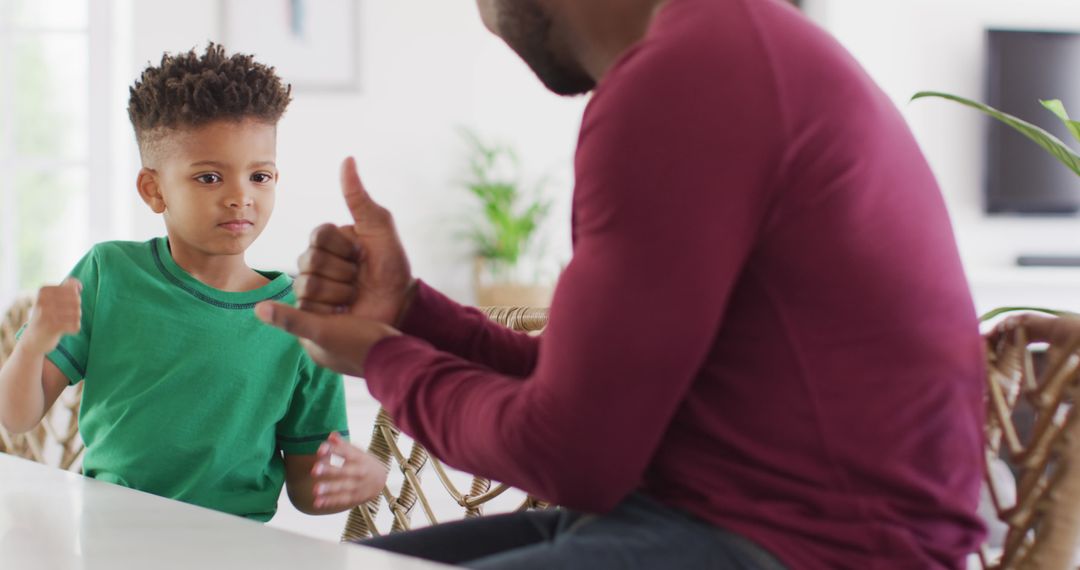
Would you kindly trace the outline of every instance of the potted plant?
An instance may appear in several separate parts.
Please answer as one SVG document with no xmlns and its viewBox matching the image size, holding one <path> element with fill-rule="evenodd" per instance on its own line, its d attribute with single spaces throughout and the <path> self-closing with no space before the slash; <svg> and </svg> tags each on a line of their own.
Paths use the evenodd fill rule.
<svg viewBox="0 0 1080 570">
<path fill-rule="evenodd" d="M 951 94 L 929 91 L 923 91 L 915 94 L 911 100 L 930 97 L 935 97 L 950 100 L 976 109 L 1008 125 L 1033 141 L 1049 152 L 1057 159 L 1068 167 L 1076 174 L 1080 176 L 1080 156 L 1063 142 L 1052 134 L 1037 126 L 984 104 Z M 1080 142 L 1080 122 L 1071 120 L 1061 100 L 1052 100 L 1039 100 L 1043 107 L 1050 111 L 1064 123 L 1073 137 Z"/>
<path fill-rule="evenodd" d="M 471 131 L 465 130 L 461 132 L 469 147 L 469 176 L 462 184 L 478 203 L 479 211 L 466 233 L 474 254 L 474 283 L 477 306 L 548 306 L 552 288 L 537 282 L 539 258 L 537 234 L 550 209 L 550 202 L 541 195 L 543 180 L 529 191 L 523 189 L 520 160 L 514 149 L 506 144 L 488 144 Z"/>
<path fill-rule="evenodd" d="M 947 99 L 978 110 L 1006 124 L 1033 141 L 1078 175 L 1080 175 L 1080 155 L 1057 137 L 1041 128 L 1014 116 L 1000 111 L 987 105 L 968 99 L 947 93 L 928 91 L 915 93 L 911 100 L 932 97 Z M 1061 100 L 1040 100 L 1041 105 L 1063 121 L 1073 139 L 1080 141 L 1080 123 L 1071 119 Z M 1063 311 L 1033 307 L 1000 307 L 981 316 L 979 320 L 986 321 L 1005 313 L 1016 311 L 1036 311 L 1060 316 L 1073 313 Z"/>
<path fill-rule="evenodd" d="M 1067 408 L 1063 400 L 1052 400 L 1053 390 L 1044 389 L 1056 382 L 1071 382 L 1069 373 L 1054 373 L 1051 369 L 1050 351 L 1064 351 L 1063 347 L 1050 345 L 1045 349 L 1033 351 L 1023 350 L 1023 357 L 1013 362 L 1002 356 L 1008 353 L 1000 351 L 992 344 L 988 346 L 992 371 L 990 388 L 987 394 L 989 424 L 998 435 L 989 437 L 1001 438 L 1005 423 L 1014 431 L 1016 425 L 1027 425 L 1033 434 L 1030 441 L 1049 441 L 1050 435 L 1058 442 L 1045 449 L 1046 454 L 1036 462 L 1019 461 L 1017 451 L 1002 443 L 997 455 L 986 455 L 985 473 L 987 483 L 979 507 L 979 513 L 989 526 L 991 547 L 1005 549 L 1016 528 L 1001 512 L 1015 512 L 1019 494 L 1025 493 L 1024 489 L 1036 489 L 1054 479 L 1069 480 L 1052 476 L 1068 470 L 1070 451 L 1057 451 L 1070 436 L 1047 426 L 1072 424 L 1072 414 L 1064 413 Z M 1080 176 L 1080 155 L 1052 134 L 1037 126 L 984 104 L 947 93 L 924 91 L 913 95 L 912 100 L 928 97 L 944 98 L 976 109 L 1008 125 L 1039 145 L 1076 174 Z M 978 318 L 984 324 L 1010 312 L 1036 312 L 1061 317 L 1080 317 L 1073 312 L 1039 307 L 1007 306 L 990 310 Z M 1080 123 L 1072 120 L 1060 100 L 1040 100 L 1041 105 L 1063 121 L 1073 139 L 1080 141 Z M 1056 521 L 1043 518 L 1034 533 L 1052 537 Z M 1069 559 L 1071 546 L 1062 546 L 1063 556 Z M 1041 387 L 1035 388 L 1036 374 L 1041 378 Z M 1046 492 L 1038 491 L 1028 495 L 1042 497 Z M 1050 454 L 1058 454 L 1050 465 Z M 1076 535 L 1069 536 L 1074 545 Z M 1065 388 L 1063 393 L 1068 394 L 1071 388 Z M 1011 378 L 1009 370 L 1017 371 Z M 1066 349 L 1075 352 L 1076 346 Z M 1021 387 L 1020 382 L 1030 383 Z M 1007 391 L 1011 396 L 1002 396 Z M 983 567 L 988 567 L 984 558 Z"/>
</svg>

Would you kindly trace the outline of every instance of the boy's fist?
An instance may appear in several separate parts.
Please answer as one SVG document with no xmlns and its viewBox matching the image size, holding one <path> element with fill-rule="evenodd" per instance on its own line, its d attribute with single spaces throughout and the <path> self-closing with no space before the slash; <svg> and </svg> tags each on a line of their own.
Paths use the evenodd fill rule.
<svg viewBox="0 0 1080 570">
<path fill-rule="evenodd" d="M 55 349 L 63 335 L 77 333 L 81 327 L 81 295 L 82 285 L 77 279 L 69 277 L 58 286 L 47 286 L 40 289 L 32 309 L 29 324 L 20 342 L 28 343 L 29 347 L 36 352 L 46 354 Z"/>
</svg>

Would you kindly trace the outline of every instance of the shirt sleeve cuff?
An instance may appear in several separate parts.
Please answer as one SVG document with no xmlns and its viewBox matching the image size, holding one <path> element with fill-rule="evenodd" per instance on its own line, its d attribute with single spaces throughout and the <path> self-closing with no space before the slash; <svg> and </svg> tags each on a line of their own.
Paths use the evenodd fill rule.
<svg viewBox="0 0 1080 570">
<path fill-rule="evenodd" d="M 417 279 L 417 290 L 412 301 L 401 322 L 400 330 L 406 334 L 425 339 L 436 339 L 445 333 L 442 324 L 448 322 L 446 317 L 466 310 L 465 308 L 429 286 L 424 281 Z"/>
<path fill-rule="evenodd" d="M 80 370 L 76 362 L 66 350 L 62 348 L 62 345 L 58 345 L 56 349 L 45 356 L 51 362 L 64 374 L 68 381 L 69 385 L 73 385 L 82 379 L 84 375 Z M 28 325 L 24 324 L 20 328 L 15 335 L 16 340 L 20 339 Z"/>
<path fill-rule="evenodd" d="M 328 439 L 330 433 L 316 435 L 297 437 L 277 435 L 277 445 L 285 454 L 303 455 L 315 454 L 322 443 Z M 346 429 L 337 431 L 347 442 L 349 439 L 349 431 Z"/>
</svg>

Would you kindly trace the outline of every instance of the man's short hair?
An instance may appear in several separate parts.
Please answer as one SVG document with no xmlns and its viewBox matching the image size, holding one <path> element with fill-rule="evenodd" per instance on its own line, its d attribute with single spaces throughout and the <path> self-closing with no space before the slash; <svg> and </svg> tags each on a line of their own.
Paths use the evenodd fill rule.
<svg viewBox="0 0 1080 570">
<path fill-rule="evenodd" d="M 283 84 L 273 68 L 255 61 L 253 56 L 239 53 L 228 56 L 221 45 L 210 42 L 203 54 L 197 54 L 194 49 L 177 55 L 164 54 L 159 65 L 147 67 L 130 89 L 128 113 L 134 128 L 141 153 L 146 154 L 169 130 L 187 127 L 197 127 L 219 119 L 234 120 L 252 119 L 275 125 L 284 113 L 291 99 L 291 85 Z"/>
</svg>

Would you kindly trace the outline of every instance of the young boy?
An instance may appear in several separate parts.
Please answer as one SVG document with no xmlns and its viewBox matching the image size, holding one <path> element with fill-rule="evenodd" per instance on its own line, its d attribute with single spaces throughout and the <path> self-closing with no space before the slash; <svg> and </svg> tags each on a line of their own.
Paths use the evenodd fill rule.
<svg viewBox="0 0 1080 570">
<path fill-rule="evenodd" d="M 347 426 L 341 377 L 314 364 L 292 337 L 260 324 L 251 310 L 258 301 L 294 299 L 290 277 L 282 273 L 252 270 L 245 264 L 245 252 L 263 230 L 273 210 L 276 181 L 276 125 L 291 99 L 290 92 L 271 69 L 242 54 L 227 56 L 221 46 L 210 44 L 204 54 L 165 55 L 158 67 L 149 67 L 130 90 L 129 115 L 134 127 L 142 161 L 136 185 L 143 201 L 164 219 L 168 236 L 144 243 L 110 242 L 95 245 L 60 286 L 42 288 L 14 352 L 0 372 L 0 421 L 11 431 L 27 431 L 39 422 L 66 385 L 85 380 L 79 423 L 86 450 L 82 469 L 88 476 L 261 521 L 273 517 L 283 482 L 295 507 L 311 515 L 341 511 L 375 496 L 385 481 L 385 469 L 373 458 L 343 441 Z"/>
</svg>

